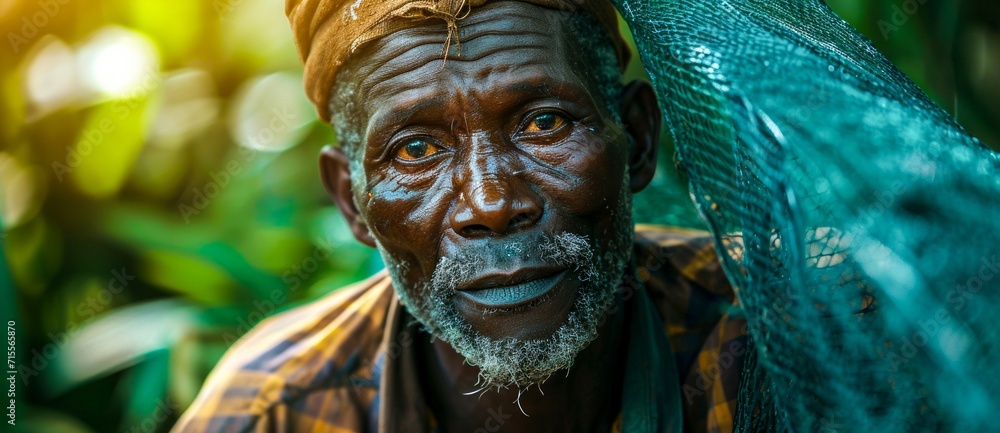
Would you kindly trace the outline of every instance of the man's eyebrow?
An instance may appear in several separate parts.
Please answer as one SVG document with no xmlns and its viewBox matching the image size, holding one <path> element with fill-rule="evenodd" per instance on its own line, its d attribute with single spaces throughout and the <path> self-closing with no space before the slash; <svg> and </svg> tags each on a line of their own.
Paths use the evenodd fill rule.
<svg viewBox="0 0 1000 433">
<path fill-rule="evenodd" d="M 495 87 L 504 93 L 510 95 L 525 95 L 530 96 L 551 93 L 551 83 L 554 79 L 550 77 L 531 77 L 533 78 L 519 80 L 508 83 L 500 83 Z"/>
<path fill-rule="evenodd" d="M 415 118 L 436 108 L 439 110 L 443 102 L 441 97 L 421 97 L 413 99 L 409 99 L 395 103 L 390 103 L 382 104 L 372 117 L 372 122 L 365 134 L 370 138 L 375 134 L 382 135 L 388 135 L 385 130 L 389 128 L 396 129 L 412 122 Z M 380 146 L 384 143 L 373 143 Z"/>
<path fill-rule="evenodd" d="M 409 124 L 414 123 L 438 124 L 443 127 L 451 122 L 443 117 L 443 107 L 449 98 L 454 97 L 451 93 L 428 96 L 420 96 L 384 102 L 374 114 L 366 134 L 369 139 L 376 138 L 371 144 L 378 147 L 384 146 L 390 135 Z M 489 108 L 499 110 L 508 110 L 535 100 L 551 97 L 559 98 L 576 94 L 590 97 L 584 88 L 564 79 L 540 73 L 538 74 L 498 83 L 490 86 L 489 91 L 505 95 L 504 103 Z M 414 86 L 398 90 L 394 94 L 401 95 L 422 87 Z"/>
<path fill-rule="evenodd" d="M 590 93 L 586 87 L 578 83 L 549 75 L 538 75 L 506 83 L 500 83 L 496 86 L 496 90 L 508 96 L 509 106 L 519 106 L 537 100 L 552 98 L 574 103 L 579 103 L 578 97 L 587 98 L 589 103 Z"/>
</svg>

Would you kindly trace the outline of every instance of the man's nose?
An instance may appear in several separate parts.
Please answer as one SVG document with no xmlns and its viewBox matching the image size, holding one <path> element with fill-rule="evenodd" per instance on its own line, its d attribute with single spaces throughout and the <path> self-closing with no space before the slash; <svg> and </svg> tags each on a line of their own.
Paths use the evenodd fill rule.
<svg viewBox="0 0 1000 433">
<path fill-rule="evenodd" d="M 543 206 L 539 197 L 516 173 L 505 169 L 497 158 L 491 158 L 487 156 L 472 163 L 455 178 L 460 195 L 451 216 L 451 226 L 456 233 L 467 238 L 476 238 L 513 233 L 531 227 L 542 217 Z"/>
</svg>

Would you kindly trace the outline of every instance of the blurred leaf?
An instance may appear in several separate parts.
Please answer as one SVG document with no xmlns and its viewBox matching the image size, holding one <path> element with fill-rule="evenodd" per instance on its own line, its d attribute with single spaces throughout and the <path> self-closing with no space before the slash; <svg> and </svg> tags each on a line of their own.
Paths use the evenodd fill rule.
<svg viewBox="0 0 1000 433">
<path fill-rule="evenodd" d="M 21 84 L 20 76 L 12 71 L 0 65 L 0 116 L 3 120 L 0 124 L 0 149 L 5 148 L 14 142 L 14 137 L 23 124 L 25 117 L 25 105 L 19 88 Z"/>
<path fill-rule="evenodd" d="M 228 62 L 246 69 L 266 70 L 291 69 L 300 69 L 296 50 L 293 43 L 291 30 L 284 16 L 284 2 L 268 1 L 241 1 L 220 1 L 214 3 L 226 6 L 217 10 L 221 31 L 222 46 Z"/>
<path fill-rule="evenodd" d="M 121 188 L 127 176 L 132 169 L 143 145 L 147 123 L 146 109 L 148 100 L 146 95 L 138 95 L 134 98 L 100 104 L 91 114 L 84 126 L 73 149 L 78 163 L 73 167 L 74 159 L 67 159 L 70 165 L 66 167 L 76 186 L 82 191 L 96 198 L 105 198 L 115 195 Z"/>
<path fill-rule="evenodd" d="M 183 224 L 174 213 L 176 207 L 171 207 L 166 211 L 149 206 L 121 203 L 116 203 L 102 208 L 98 220 L 96 230 L 111 239 L 126 245 L 134 245 L 144 249 L 174 249 L 186 252 L 194 252 L 201 241 L 213 238 L 214 234 L 210 227 L 193 224 L 189 225 Z"/>
<path fill-rule="evenodd" d="M 204 328 L 190 328 L 178 342 L 171 351 L 170 374 L 171 379 L 170 398 L 179 405 L 185 407 L 193 402 L 205 379 L 209 373 L 230 346 L 225 340 L 223 336 L 225 332 L 232 332 L 229 327 L 206 327 Z M 230 309 L 226 317 L 237 317 L 247 312 Z"/>
<path fill-rule="evenodd" d="M 195 224 L 188 226 L 179 223 L 174 219 L 149 209 L 138 207 L 120 206 L 108 210 L 105 214 L 104 228 L 109 236 L 131 245 L 138 245 L 145 249 L 163 250 L 185 255 L 202 264 L 196 266 L 215 266 L 238 283 L 238 288 L 248 290 L 250 297 L 257 299 L 263 299 L 269 297 L 272 290 L 283 285 L 280 278 L 255 268 L 233 246 L 220 242 L 205 241 L 219 238 L 219 228 Z M 207 290 L 208 283 L 195 281 L 192 287 L 180 288 L 172 284 L 168 287 L 188 293 Z M 201 297 L 209 301 L 221 299 L 213 295 L 206 294 Z M 165 275 L 162 281 L 173 281 L 172 275 Z M 225 295 L 226 299 L 239 299 L 230 294 Z M 214 287 L 234 287 L 230 285 Z"/>
<path fill-rule="evenodd" d="M 167 399 L 170 353 L 170 349 L 162 349 L 153 351 L 144 356 L 142 361 L 129 371 L 127 379 L 123 383 L 123 388 L 127 396 L 127 407 L 120 427 L 121 431 L 150 431 L 163 430 L 166 426 L 159 425 L 169 419 L 169 415 L 173 412 Z"/>
<path fill-rule="evenodd" d="M 48 178 L 44 168 L 33 164 L 28 164 L 11 154 L 0 152 L 0 212 L 9 227 L 15 227 L 33 218 L 41 209 L 48 191 Z"/>
<path fill-rule="evenodd" d="M 20 227 L 7 232 L 2 245 L 7 255 L 7 262 L 10 267 L 11 277 L 19 289 L 26 294 L 36 296 L 42 293 L 55 272 L 61 265 L 61 240 L 59 236 L 58 228 L 51 225 L 44 219 L 37 218 Z"/>
<path fill-rule="evenodd" d="M 311 245 L 299 230 L 285 227 L 271 227 L 266 226 L 247 234 L 244 238 L 238 241 L 238 249 L 245 254 L 248 263 L 252 266 L 263 271 L 279 274 L 297 263 L 304 255 L 309 253 Z"/>
<path fill-rule="evenodd" d="M 247 288 L 254 299 L 269 299 L 273 290 L 284 290 L 284 285 L 279 277 L 262 272 L 255 268 L 232 246 L 221 242 L 215 242 L 206 245 L 200 249 L 201 253 L 229 271 L 230 275 L 238 281 L 243 287 Z"/>
<path fill-rule="evenodd" d="M 3 248 L 0 248 L 0 317 L 18 322 L 18 315 L 17 305 L 13 282 L 11 279 L 5 252 Z M 0 246 L 4 246 L 7 234 L 2 228 L 2 218 L 0 218 Z M 25 344 L 21 343 L 19 349 L 24 349 Z M 18 349 L 17 354 L 23 357 L 22 352 Z"/>
<path fill-rule="evenodd" d="M 78 420 L 63 413 L 38 408 L 34 408 L 25 414 L 23 418 L 18 419 L 20 431 L 31 433 L 95 433 L 90 429 Z"/>
<path fill-rule="evenodd" d="M 869 2 L 864 0 L 826 0 L 826 4 L 836 13 L 846 21 L 856 23 L 863 23 L 869 9 Z"/>
<path fill-rule="evenodd" d="M 207 261 L 200 257 L 167 250 L 148 250 L 143 253 L 144 258 L 140 276 L 150 283 L 184 295 L 189 298 L 203 304 L 210 305 L 218 305 L 227 303 L 232 299 L 234 282 L 225 271 L 215 264 Z"/>
<path fill-rule="evenodd" d="M 169 1 L 135 1 L 127 2 L 131 25 L 154 38 L 167 60 L 181 61 L 203 40 L 204 4 L 198 0 L 173 0 Z"/>
<path fill-rule="evenodd" d="M 152 302 L 125 307 L 98 318 L 70 334 L 62 349 L 52 362 L 55 367 L 49 374 L 50 391 L 60 393 L 83 382 L 93 380 L 137 363 L 150 353 L 168 349 L 181 337 L 187 327 L 199 325 L 197 311 L 188 304 L 171 300 Z"/>
</svg>

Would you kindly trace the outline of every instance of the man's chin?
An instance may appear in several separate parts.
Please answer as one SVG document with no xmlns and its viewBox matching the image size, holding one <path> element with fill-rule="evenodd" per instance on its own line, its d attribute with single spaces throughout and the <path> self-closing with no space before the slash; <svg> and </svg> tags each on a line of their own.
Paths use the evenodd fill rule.
<svg viewBox="0 0 1000 433">
<path fill-rule="evenodd" d="M 476 330 L 470 322 L 462 318 L 465 314 L 455 309 L 451 309 L 454 320 L 444 320 L 436 336 L 448 343 L 471 364 L 480 368 L 480 384 L 486 388 L 516 386 L 522 389 L 532 384 L 544 382 L 551 374 L 571 367 L 578 354 L 586 348 L 597 336 L 597 331 L 603 315 L 615 301 L 615 291 L 603 285 L 595 286 L 581 282 L 575 275 L 565 282 L 559 293 L 552 293 L 551 305 L 558 305 L 560 314 L 557 321 L 550 317 L 540 320 L 531 333 L 524 330 L 530 328 L 520 321 L 535 314 L 547 314 L 543 304 L 535 305 L 536 310 L 503 313 L 512 317 L 502 317 L 510 330 L 500 334 L 500 338 L 494 338 Z M 573 301 L 566 303 L 556 303 L 555 296 L 563 296 L 562 291 L 569 292 Z M 498 316 L 484 319 L 480 315 L 479 320 L 499 320 Z"/>
<path fill-rule="evenodd" d="M 552 277 L 552 281 L 542 281 L 548 287 L 543 287 L 536 296 L 514 302 L 503 304 L 487 302 L 481 294 L 471 295 L 460 291 L 451 298 L 455 308 L 474 333 L 493 340 L 513 339 L 524 341 L 549 339 L 566 323 L 573 308 L 577 301 L 577 296 L 582 284 L 578 274 L 571 270 L 566 270 Z"/>
</svg>

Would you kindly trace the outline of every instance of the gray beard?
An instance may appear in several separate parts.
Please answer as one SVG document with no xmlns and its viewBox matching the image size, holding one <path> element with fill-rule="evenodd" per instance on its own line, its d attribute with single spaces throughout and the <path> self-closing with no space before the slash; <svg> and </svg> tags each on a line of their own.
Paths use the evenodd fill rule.
<svg viewBox="0 0 1000 433">
<path fill-rule="evenodd" d="M 528 245 L 512 242 L 503 247 L 522 258 L 536 260 L 549 264 L 573 269 L 581 281 L 576 300 L 565 321 L 551 336 L 542 339 L 524 340 L 513 338 L 495 339 L 480 334 L 462 317 L 453 302 L 457 284 L 481 273 L 481 269 L 496 268 L 500 259 L 464 254 L 440 259 L 430 280 L 422 284 L 421 290 L 407 291 L 400 282 L 408 264 L 393 259 L 378 245 L 400 300 L 431 335 L 449 344 L 472 365 L 480 369 L 479 390 L 516 386 L 520 390 L 542 383 L 553 373 L 571 367 L 577 355 L 597 337 L 597 330 L 615 301 L 615 296 L 630 257 L 634 233 L 631 215 L 631 196 L 626 179 L 619 197 L 619 204 L 612 214 L 614 232 L 606 249 L 587 237 L 567 232 L 543 238 L 540 242 Z M 418 300 L 410 293 L 422 293 Z"/>
</svg>

